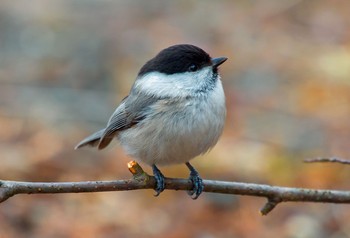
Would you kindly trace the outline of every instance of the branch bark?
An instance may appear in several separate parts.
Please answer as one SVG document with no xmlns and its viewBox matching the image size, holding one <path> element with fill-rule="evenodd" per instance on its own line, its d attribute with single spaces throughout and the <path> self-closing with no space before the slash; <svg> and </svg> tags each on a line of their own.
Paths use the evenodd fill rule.
<svg viewBox="0 0 350 238">
<path fill-rule="evenodd" d="M 350 191 L 324 190 L 272 186 L 260 184 L 233 182 L 210 180 L 203 180 L 204 186 L 204 192 L 253 196 L 260 197 L 265 197 L 267 201 L 260 211 L 262 215 L 266 215 L 276 207 L 279 203 L 286 202 L 306 202 L 329 203 L 350 203 Z M 108 191 L 121 191 L 143 189 L 152 189 L 156 186 L 154 177 L 149 175 L 142 169 L 138 163 L 133 161 L 128 163 L 129 170 L 134 175 L 131 179 L 124 180 L 102 181 L 68 182 L 24 182 L 0 180 L 0 202 L 3 202 L 9 198 L 17 194 L 63 193 L 105 192 Z M 171 190 L 191 190 L 192 186 L 191 181 L 187 179 L 169 178 L 165 178 L 165 188 Z"/>
</svg>

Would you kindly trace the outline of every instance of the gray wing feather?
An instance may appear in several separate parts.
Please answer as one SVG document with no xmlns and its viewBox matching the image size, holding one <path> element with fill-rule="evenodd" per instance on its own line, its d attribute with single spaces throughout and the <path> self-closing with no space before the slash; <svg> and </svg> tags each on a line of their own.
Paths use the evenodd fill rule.
<svg viewBox="0 0 350 238">
<path fill-rule="evenodd" d="M 148 108 L 161 98 L 156 97 L 132 90 L 130 95 L 124 98 L 121 103 L 117 108 L 110 118 L 105 128 L 89 136 L 80 142 L 75 148 L 76 149 L 86 146 L 98 147 L 98 149 L 102 149 L 109 145 L 114 137 L 119 131 L 127 129 L 137 124 L 143 120 L 146 116 L 146 112 Z"/>
<path fill-rule="evenodd" d="M 130 95 L 124 99 L 120 105 L 113 114 L 109 120 L 106 128 L 102 136 L 98 145 L 98 149 L 102 149 L 106 147 L 111 141 L 114 137 L 117 132 L 127 129 L 137 124 L 143 120 L 146 116 L 146 112 L 150 105 L 154 104 L 154 103 L 160 99 L 150 95 L 144 94 L 140 92 L 132 91 Z"/>
<path fill-rule="evenodd" d="M 99 141 L 98 148 L 98 149 L 102 149 L 109 145 L 109 144 L 112 140 L 117 132 L 123 129 L 129 128 L 130 126 L 129 120 L 132 118 L 128 118 L 128 114 L 125 109 L 125 100 L 124 100 L 112 115 L 107 124 L 107 126 L 103 132 Z"/>
<path fill-rule="evenodd" d="M 125 97 L 110 118 L 108 122 L 107 127 L 87 137 L 80 142 L 75 148 L 76 149 L 87 146 L 96 147 L 96 146 L 100 149 L 102 149 L 108 145 L 113 138 L 113 133 L 111 133 L 121 128 L 126 126 L 126 115 L 125 108 L 124 104 L 127 97 Z M 101 144 L 101 143 L 103 139 L 103 144 Z"/>
</svg>

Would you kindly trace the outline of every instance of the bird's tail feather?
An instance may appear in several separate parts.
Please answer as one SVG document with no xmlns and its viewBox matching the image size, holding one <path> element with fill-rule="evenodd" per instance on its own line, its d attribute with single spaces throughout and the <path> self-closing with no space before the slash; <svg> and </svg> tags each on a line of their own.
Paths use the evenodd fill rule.
<svg viewBox="0 0 350 238">
<path fill-rule="evenodd" d="M 88 146 L 95 147 L 99 145 L 100 139 L 103 134 L 105 130 L 106 129 L 101 129 L 103 130 L 98 131 L 87 137 L 80 142 L 76 145 L 75 149 L 78 149 L 82 147 Z"/>
</svg>

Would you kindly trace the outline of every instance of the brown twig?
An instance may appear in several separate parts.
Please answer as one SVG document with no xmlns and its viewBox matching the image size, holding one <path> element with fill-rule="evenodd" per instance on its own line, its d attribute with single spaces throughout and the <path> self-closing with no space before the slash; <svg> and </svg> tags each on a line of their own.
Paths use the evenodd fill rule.
<svg viewBox="0 0 350 238">
<path fill-rule="evenodd" d="M 262 197 L 267 198 L 267 202 L 261 210 L 261 215 L 266 215 L 276 207 L 280 202 L 306 202 L 329 203 L 350 203 L 350 191 L 322 190 L 298 188 L 293 188 L 273 186 L 258 184 L 208 180 L 203 180 L 204 186 L 204 192 L 253 196 Z M 102 192 L 109 191 L 119 191 L 143 189 L 153 189 L 155 185 L 154 177 L 145 173 L 138 163 L 131 161 L 128 165 L 130 171 L 133 175 L 132 179 L 123 180 L 105 181 L 66 182 L 24 182 L 0 180 L 0 203 L 17 194 L 64 193 Z M 192 186 L 191 182 L 187 179 L 165 178 L 165 188 L 172 190 L 190 190 Z"/>
<path fill-rule="evenodd" d="M 318 157 L 320 158 L 306 159 L 305 158 L 304 162 L 309 163 L 326 162 L 336 163 L 345 164 L 350 164 L 350 160 L 347 160 L 335 157 L 326 158 Z"/>
</svg>

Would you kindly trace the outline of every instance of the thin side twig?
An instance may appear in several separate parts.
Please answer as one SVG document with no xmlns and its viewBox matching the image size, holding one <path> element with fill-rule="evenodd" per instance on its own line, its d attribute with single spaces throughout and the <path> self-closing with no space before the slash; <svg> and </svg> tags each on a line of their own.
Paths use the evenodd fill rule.
<svg viewBox="0 0 350 238">
<path fill-rule="evenodd" d="M 260 184 L 232 182 L 212 180 L 203 180 L 204 186 L 204 192 L 241 195 L 253 196 L 266 198 L 267 202 L 260 211 L 262 215 L 266 215 L 276 207 L 279 203 L 286 202 L 306 202 L 329 203 L 350 203 L 350 191 L 324 190 L 272 186 Z M 53 193 L 72 193 L 95 192 L 118 191 L 122 191 L 142 189 L 152 189 L 156 186 L 154 177 L 149 175 L 142 169 L 138 163 L 131 161 L 128 165 L 130 171 L 133 175 L 133 178 L 124 180 L 102 181 L 66 182 L 25 182 L 0 180 L 0 202 L 3 202 L 9 198 L 17 194 L 30 194 Z M 191 190 L 192 186 L 191 181 L 187 179 L 169 178 L 165 178 L 165 189 L 172 190 Z"/>
<path fill-rule="evenodd" d="M 350 164 L 350 160 L 343 159 L 335 157 L 325 158 L 320 157 L 318 158 L 305 159 L 304 162 L 309 163 L 327 162 L 344 164 Z"/>
</svg>

